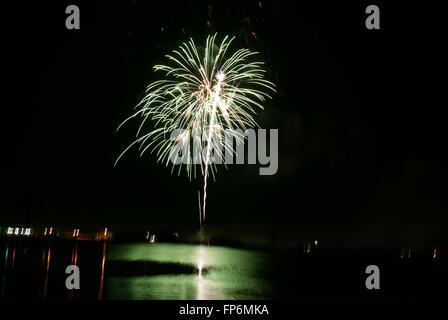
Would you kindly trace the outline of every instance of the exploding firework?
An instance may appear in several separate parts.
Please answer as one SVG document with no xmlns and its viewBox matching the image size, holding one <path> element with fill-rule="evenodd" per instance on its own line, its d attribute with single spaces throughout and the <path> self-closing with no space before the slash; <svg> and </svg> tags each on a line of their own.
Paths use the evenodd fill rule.
<svg viewBox="0 0 448 320">
<path fill-rule="evenodd" d="M 155 65 L 153 70 L 163 72 L 165 77 L 148 85 L 143 99 L 136 107 L 136 112 L 124 121 L 118 128 L 131 119 L 138 117 L 141 121 L 135 140 L 118 157 L 117 162 L 133 145 L 139 145 L 140 157 L 148 150 L 157 155 L 157 162 L 161 162 L 168 166 L 171 160 L 173 172 L 176 165 L 178 165 L 178 175 L 184 165 L 189 178 L 196 177 L 198 164 L 203 180 L 203 195 L 201 221 L 205 220 L 207 181 L 210 174 L 214 177 L 216 165 L 211 159 L 211 155 L 222 158 L 224 150 L 235 155 L 233 144 L 229 144 L 229 135 L 237 144 L 243 142 L 244 136 L 239 132 L 258 126 L 253 117 L 256 108 L 264 109 L 261 103 L 271 96 L 266 92 L 275 92 L 273 83 L 266 80 L 262 62 L 252 60 L 257 53 L 246 49 L 240 49 L 231 54 L 227 53 L 234 38 L 225 37 L 219 45 L 215 43 L 216 35 L 207 37 L 205 48 L 197 47 L 192 39 L 175 50 L 170 55 L 166 55 L 170 63 L 166 65 Z M 172 158 L 182 152 L 183 160 L 179 165 Z M 153 128 L 147 132 L 143 132 L 146 122 L 152 122 Z"/>
</svg>

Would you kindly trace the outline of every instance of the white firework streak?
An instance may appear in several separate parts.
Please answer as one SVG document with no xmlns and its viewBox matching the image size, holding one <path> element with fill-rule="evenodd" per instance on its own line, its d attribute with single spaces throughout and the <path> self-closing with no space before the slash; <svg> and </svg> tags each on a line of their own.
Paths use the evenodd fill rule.
<svg viewBox="0 0 448 320">
<path fill-rule="evenodd" d="M 148 85 L 143 99 L 136 107 L 137 111 L 123 122 L 117 130 L 130 119 L 140 117 L 141 121 L 135 140 L 120 154 L 115 163 L 133 146 L 138 143 L 141 157 L 148 149 L 157 154 L 157 162 L 163 162 L 167 167 L 171 158 L 181 150 L 187 150 L 186 171 L 190 179 L 196 176 L 196 164 L 199 163 L 204 180 L 202 218 L 205 221 L 205 215 L 207 182 L 209 173 L 214 177 L 216 163 L 210 164 L 211 149 L 216 157 L 223 157 L 223 148 L 232 154 L 236 154 L 233 144 L 225 143 L 225 139 L 232 138 L 237 144 L 243 142 L 244 136 L 235 129 L 244 131 L 248 128 L 259 127 L 253 118 L 256 108 L 264 109 L 261 103 L 271 96 L 264 91 L 275 92 L 274 84 L 265 79 L 266 72 L 263 68 L 263 62 L 251 61 L 254 55 L 259 54 L 246 49 L 239 49 L 229 56 L 227 52 L 234 38 L 225 37 L 219 46 L 215 45 L 216 34 L 207 37 L 205 49 L 199 51 L 192 39 L 182 45 L 170 55 L 166 55 L 171 65 L 155 65 L 153 70 L 165 72 L 165 79 L 156 81 Z M 148 119 L 154 123 L 154 129 L 146 133 L 141 132 Z M 192 151 L 190 147 L 192 139 L 200 150 Z M 173 131 L 182 129 L 175 139 L 170 138 Z M 183 165 L 179 165 L 178 174 L 180 174 Z"/>
</svg>

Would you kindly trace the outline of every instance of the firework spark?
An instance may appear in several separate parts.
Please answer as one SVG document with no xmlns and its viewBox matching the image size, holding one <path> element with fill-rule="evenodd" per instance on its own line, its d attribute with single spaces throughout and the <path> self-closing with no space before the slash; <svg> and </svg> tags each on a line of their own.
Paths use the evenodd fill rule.
<svg viewBox="0 0 448 320">
<path fill-rule="evenodd" d="M 244 130 L 258 126 L 253 117 L 256 108 L 264 109 L 261 103 L 271 96 L 264 91 L 275 92 L 273 83 L 266 80 L 262 62 L 252 60 L 257 53 L 246 49 L 240 49 L 229 55 L 228 50 L 234 38 L 225 37 L 219 45 L 215 45 L 216 35 L 207 37 L 205 48 L 197 47 L 192 39 L 167 56 L 170 65 L 155 65 L 153 70 L 165 72 L 165 78 L 154 82 L 148 85 L 143 99 L 136 107 L 137 111 L 122 123 L 118 128 L 131 119 L 140 117 L 141 121 L 135 140 L 121 153 L 116 162 L 134 145 L 139 145 L 140 157 L 148 150 L 157 154 L 157 162 L 161 162 L 168 166 L 171 159 L 182 150 L 187 174 L 189 178 L 196 177 L 196 164 L 199 164 L 200 172 L 203 177 L 203 190 L 202 221 L 205 220 L 208 175 L 214 176 L 217 164 L 211 161 L 211 152 L 216 157 L 223 157 L 223 149 L 235 155 L 233 144 L 225 143 L 229 137 L 235 140 L 237 144 L 243 142 L 244 136 L 235 129 Z M 143 133 L 144 127 L 148 120 L 153 122 L 154 127 L 148 132 Z M 178 173 L 179 175 L 183 166 L 179 164 Z M 172 162 L 172 173 L 176 165 Z M 195 148 L 190 148 L 192 141 Z"/>
</svg>

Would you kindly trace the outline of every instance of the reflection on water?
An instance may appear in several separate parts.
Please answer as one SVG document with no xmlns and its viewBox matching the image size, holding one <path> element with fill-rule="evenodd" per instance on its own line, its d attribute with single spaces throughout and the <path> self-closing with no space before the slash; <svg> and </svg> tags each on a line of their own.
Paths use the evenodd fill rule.
<svg viewBox="0 0 448 320">
<path fill-rule="evenodd" d="M 14 246 L 13 250 L 12 257 L 11 269 L 14 269 L 15 263 L 16 248 Z"/>
<path fill-rule="evenodd" d="M 45 276 L 44 280 L 44 284 L 42 296 L 42 299 L 46 299 L 47 297 L 48 286 L 49 274 L 50 267 L 51 249 L 51 241 L 48 242 L 48 247 L 46 257 L 47 255 L 46 263 Z"/>
<path fill-rule="evenodd" d="M 210 247 L 202 245 L 172 244 L 159 243 L 155 245 L 147 243 L 131 244 L 111 244 L 106 241 L 87 242 L 89 241 L 51 239 L 18 241 L 13 239 L 5 239 L 0 245 L 2 261 L 1 292 L 1 298 L 66 299 L 184 299 L 253 299 L 269 296 L 270 285 L 263 275 L 263 266 L 268 258 L 262 253 L 222 247 Z M 77 265 L 81 272 L 81 290 L 67 290 L 64 285 L 67 275 L 64 270 L 69 264 Z"/>
<path fill-rule="evenodd" d="M 18 298 L 37 299 L 102 299 L 105 276 L 107 249 L 107 241 L 87 241 L 52 239 L 24 239 L 0 238 L 0 299 L 14 299 Z M 81 290 L 66 290 L 65 285 L 66 276 L 65 270 L 68 265 L 78 265 L 81 271 Z"/>
<path fill-rule="evenodd" d="M 125 244 L 112 244 L 105 241 L 90 241 L 46 239 L 24 240 L 5 239 L 0 244 L 2 255 L 1 298 L 66 299 L 199 299 L 252 299 L 266 297 L 270 291 L 270 283 L 263 277 L 263 268 L 268 258 L 262 253 L 245 250 L 201 245 L 151 243 Z M 67 275 L 64 270 L 70 264 L 80 267 L 81 281 L 81 290 L 67 290 L 64 285 Z"/>
<path fill-rule="evenodd" d="M 78 255 L 78 242 L 75 237 L 73 241 L 73 243 L 72 254 L 70 264 L 73 265 L 77 265 Z M 74 298 L 75 290 L 69 290 L 68 293 L 68 298 L 69 300 L 73 300 Z M 74 234 L 75 236 L 75 231 Z"/>
<path fill-rule="evenodd" d="M 18 241 L 7 239 L 0 246 L 2 260 L 1 298 L 66 299 L 233 299 L 253 299 L 264 297 L 269 293 L 269 282 L 264 279 L 262 266 L 266 264 L 267 257 L 262 253 L 238 249 L 200 245 L 174 244 L 111 244 L 106 241 L 93 242 L 74 240 L 61 240 L 53 239 Z M 77 265 L 81 272 L 81 290 L 65 290 L 65 269 L 69 264 Z"/>
<path fill-rule="evenodd" d="M 99 289 L 97 300 L 102 300 L 103 295 L 104 279 L 104 273 L 106 257 L 106 250 L 107 242 L 105 241 L 104 240 L 103 245 L 102 261 L 101 266 L 101 275 Z M 105 233 L 106 236 L 107 231 L 107 227 Z"/>
<path fill-rule="evenodd" d="M 72 252 L 71 264 L 73 265 L 77 265 L 78 251 L 78 240 L 77 242 L 75 238 Z"/>
<path fill-rule="evenodd" d="M 197 293 L 196 298 L 197 300 L 201 300 L 205 299 L 205 294 L 204 281 L 205 281 L 202 273 L 203 267 L 203 262 L 205 253 L 202 245 L 200 245 L 196 251 L 197 251 L 197 277 L 198 275 L 197 284 Z"/>
<path fill-rule="evenodd" d="M 164 264 L 175 265 L 179 273 L 156 274 L 152 276 L 110 276 L 106 282 L 106 296 L 110 299 L 245 299 L 261 299 L 272 296 L 272 285 L 265 275 L 265 266 L 269 264 L 270 259 L 268 255 L 261 252 L 221 247 L 210 247 L 202 245 L 172 244 L 160 244 L 154 245 L 140 244 L 110 246 L 109 262 L 110 266 L 119 261 L 135 262 L 142 261 L 149 261 L 149 268 Z M 188 265 L 193 272 L 179 272 L 182 270 L 186 271 Z"/>
<path fill-rule="evenodd" d="M 219 299 L 224 299 L 225 297 L 220 290 L 220 288 L 216 286 L 213 291 L 213 297 L 211 294 L 210 290 L 213 285 L 211 281 L 207 279 L 207 277 L 203 275 L 204 261 L 206 261 L 207 251 L 207 247 L 203 246 L 205 245 L 201 245 L 196 248 L 197 262 L 197 289 L 196 300 Z"/>
<path fill-rule="evenodd" d="M 5 250 L 4 262 L 3 267 L 3 273 L 1 287 L 1 292 L 0 297 L 2 298 L 4 297 L 6 280 L 7 271 L 6 273 L 8 263 L 9 251 L 9 247 L 8 243 L 6 243 Z"/>
<path fill-rule="evenodd" d="M 389 276 L 395 280 L 388 288 L 380 290 L 388 296 L 418 296 L 422 293 L 435 296 L 448 286 L 448 276 L 443 258 L 434 250 L 421 258 L 413 250 L 411 259 L 400 259 L 399 253 L 348 252 L 313 255 L 301 255 L 295 252 L 264 252 L 215 246 L 157 243 L 116 244 L 105 241 L 88 241 L 52 239 L 28 239 L 0 238 L 0 298 L 5 299 L 165 299 L 273 299 L 300 297 L 330 297 L 367 295 L 364 284 L 364 278 L 359 277 L 361 270 L 374 259 L 388 268 Z M 64 285 L 68 275 L 64 272 L 69 264 L 75 264 L 80 268 L 80 290 L 67 290 Z"/>
</svg>

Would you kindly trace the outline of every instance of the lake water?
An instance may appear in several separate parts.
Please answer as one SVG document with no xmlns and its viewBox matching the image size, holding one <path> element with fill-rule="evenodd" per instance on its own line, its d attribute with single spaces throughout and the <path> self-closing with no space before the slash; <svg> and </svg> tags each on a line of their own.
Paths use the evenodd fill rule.
<svg viewBox="0 0 448 320">
<path fill-rule="evenodd" d="M 242 299 L 264 299 L 272 297 L 273 290 L 270 278 L 266 277 L 271 259 L 268 253 L 217 246 L 183 244 L 159 243 L 154 244 L 146 243 L 116 244 L 100 242 L 48 240 L 9 241 L 2 243 L 1 280 L 1 298 L 73 299 Z M 70 264 L 75 264 L 80 268 L 81 290 L 69 291 L 65 288 L 65 267 Z"/>
<path fill-rule="evenodd" d="M 24 239 L 4 238 L 0 240 L 0 299 L 58 299 L 62 300 L 83 299 L 89 300 L 114 299 L 138 300 L 157 299 L 169 300 L 188 299 L 206 300 L 211 299 L 282 299 L 318 297 L 421 297 L 442 295 L 448 286 L 448 276 L 445 259 L 434 259 L 428 254 L 401 260 L 399 251 L 331 251 L 306 254 L 295 251 L 282 252 L 249 250 L 219 246 L 165 243 L 137 243 L 121 244 L 97 241 L 78 241 L 54 239 Z M 369 264 L 377 264 L 381 270 L 381 290 L 370 291 L 365 288 L 366 275 L 365 270 Z M 65 270 L 69 264 L 76 264 L 80 270 L 80 290 L 67 290 L 65 286 L 66 275 Z"/>
<path fill-rule="evenodd" d="M 158 244 L 154 245 L 143 243 L 144 244 L 114 245 L 109 252 L 108 263 L 112 265 L 118 261 L 125 261 L 129 264 L 143 262 L 140 269 L 147 275 L 137 275 L 132 277 L 120 276 L 110 276 L 105 287 L 105 297 L 115 299 L 265 299 L 273 296 L 273 284 L 266 275 L 272 258 L 266 253 L 254 251 L 216 246 L 181 244 Z M 157 266 L 153 274 L 148 276 L 153 266 Z M 165 269 L 167 274 L 163 274 Z"/>
</svg>

